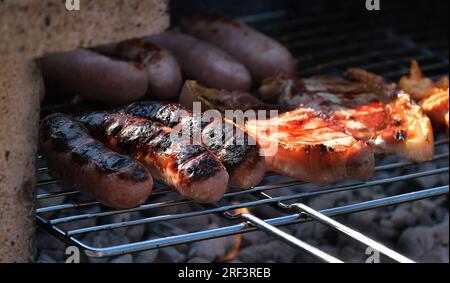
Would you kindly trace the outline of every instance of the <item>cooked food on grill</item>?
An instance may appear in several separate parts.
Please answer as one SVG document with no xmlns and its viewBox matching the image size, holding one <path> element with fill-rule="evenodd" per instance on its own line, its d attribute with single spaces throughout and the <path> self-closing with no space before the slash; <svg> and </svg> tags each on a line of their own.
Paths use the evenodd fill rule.
<svg viewBox="0 0 450 283">
<path fill-rule="evenodd" d="M 195 79 L 204 84 L 211 87 L 221 88 L 231 90 L 240 90 L 244 91 L 249 90 L 252 84 L 251 77 L 246 67 L 240 63 L 230 55 L 211 43 L 199 40 L 189 35 L 172 32 L 165 32 L 161 34 L 145 37 L 144 40 L 148 42 L 155 43 L 171 51 L 175 56 L 185 74 L 190 78 Z"/>
<path fill-rule="evenodd" d="M 176 140 L 177 137 L 170 128 L 149 120 L 135 117 L 130 115 L 102 112 L 96 112 L 77 117 L 89 130 L 91 134 L 112 149 L 131 155 L 146 165 L 153 177 L 179 192 L 183 196 L 199 203 L 212 203 L 221 199 L 226 191 L 229 176 L 225 169 L 216 156 L 205 147 L 201 145 L 190 144 L 188 140 Z"/>
<path fill-rule="evenodd" d="M 75 187 L 81 191 L 92 196 L 105 205 L 119 209 L 124 209 L 138 206 L 148 199 L 152 191 L 153 179 L 146 167 L 132 157 L 122 155 L 112 151 L 91 137 L 87 129 L 78 122 L 62 114 L 54 114 L 43 120 L 40 130 L 40 144 L 43 156 L 52 172 L 64 182 Z"/>
<path fill-rule="evenodd" d="M 127 104 L 135 101 L 141 98 L 146 94 L 148 85 L 148 77 L 144 68 L 133 62 L 128 62 L 107 57 L 91 50 L 81 49 L 69 52 L 50 55 L 45 57 L 41 60 L 43 76 L 45 81 L 46 86 L 66 95 L 75 96 L 80 96 L 89 100 L 98 101 L 115 105 L 120 104 Z"/>
<path fill-rule="evenodd" d="M 296 62 L 294 58 L 291 54 L 285 47 L 275 40 L 248 26 L 247 25 L 231 19 L 220 17 L 203 17 L 188 17 L 182 20 L 182 27 L 189 33 L 203 40 L 206 40 L 220 47 L 232 55 L 245 65 L 249 70 L 254 80 L 259 82 L 266 78 L 276 75 L 280 72 L 284 72 L 290 74 L 294 74 Z M 228 89 L 224 87 L 209 85 L 213 87 Z"/>
<path fill-rule="evenodd" d="M 182 89 L 179 99 L 180 103 L 186 107 L 191 108 L 194 102 L 200 102 L 203 110 L 216 109 L 223 113 L 227 110 L 233 110 L 237 109 L 245 111 L 250 110 L 262 110 L 279 109 L 281 106 L 265 103 L 249 93 L 240 91 L 229 91 L 222 89 L 207 88 L 207 87 L 201 85 L 195 81 L 187 80 Z"/>
<path fill-rule="evenodd" d="M 347 178 L 361 179 L 365 180 L 372 175 L 374 168 L 374 158 L 372 148 L 364 142 L 355 140 L 338 121 L 334 121 L 322 112 L 306 107 L 297 107 L 297 109 L 273 119 L 253 120 L 248 122 L 245 129 L 258 143 L 264 151 L 267 169 L 285 175 L 297 178 L 301 180 L 319 184 L 325 184 Z M 191 97 L 193 101 L 200 101 L 205 108 L 216 109 L 222 112 L 229 110 L 246 110 L 264 108 L 264 104 L 249 94 L 238 92 L 229 92 L 222 90 L 208 89 L 194 82 L 187 82 L 182 91 L 190 93 L 184 97 Z"/>
<path fill-rule="evenodd" d="M 449 126 L 450 128 L 449 123 L 449 113 L 448 111 L 445 117 L 446 124 L 447 128 L 447 135 L 449 135 Z"/>
<path fill-rule="evenodd" d="M 147 72 L 148 78 L 148 82 L 147 95 L 153 99 L 164 100 L 168 100 L 177 96 L 182 83 L 182 76 L 180 67 L 177 61 L 169 51 L 149 42 L 146 42 L 141 39 L 134 39 L 119 43 L 101 46 L 95 49 L 97 51 L 108 56 L 122 60 L 133 62 L 139 65 Z"/>
<path fill-rule="evenodd" d="M 417 101 L 433 123 L 436 128 L 440 128 L 445 126 L 445 116 L 449 110 L 449 80 L 447 76 L 434 83 L 432 79 L 425 78 L 416 60 L 413 60 L 411 64 L 410 76 L 402 77 L 399 84 L 401 88 L 411 94 L 413 98 Z"/>
<path fill-rule="evenodd" d="M 300 79 L 290 76 L 282 75 L 265 81 L 260 89 L 263 97 L 278 97 L 279 103 L 291 106 L 307 105 L 313 109 L 325 111 L 334 119 L 342 123 L 345 127 L 356 139 L 369 142 L 374 148 L 377 153 L 393 153 L 413 160 L 418 162 L 430 160 L 434 157 L 434 139 L 431 124 L 429 119 L 407 93 L 397 90 L 395 85 L 386 83 L 383 78 L 360 69 L 350 69 L 344 78 L 336 77 L 322 76 Z"/>
<path fill-rule="evenodd" d="M 247 189 L 259 184 L 263 178 L 265 173 L 265 166 L 264 157 L 260 156 L 260 149 L 256 142 L 244 132 L 238 132 L 238 129 L 229 124 L 225 123 L 221 120 L 201 121 L 202 117 L 195 118 L 193 113 L 190 109 L 179 104 L 164 104 L 156 102 L 140 102 L 131 105 L 122 111 L 123 112 L 134 116 L 143 118 L 160 123 L 175 130 L 182 131 L 187 131 L 191 139 L 197 131 L 201 134 L 201 142 L 212 152 L 216 155 L 226 168 L 229 175 L 229 182 L 230 186 L 241 189 Z M 239 138 L 243 138 L 241 144 Z"/>
<path fill-rule="evenodd" d="M 449 89 L 449 77 L 442 77 L 439 81 L 435 82 L 428 78 L 426 78 L 421 70 L 417 61 L 413 59 L 411 66 L 410 75 L 402 77 L 399 83 L 400 88 L 401 88 L 411 95 L 412 98 L 418 102 L 424 99 L 429 97 L 434 94 L 442 92 L 442 89 Z"/>
<path fill-rule="evenodd" d="M 432 121 L 434 126 L 437 128 L 446 127 L 446 116 L 449 111 L 449 89 L 447 88 L 446 90 L 442 90 L 441 92 L 434 94 L 427 98 L 423 99 L 420 103 L 420 105 L 424 111 Z"/>
<path fill-rule="evenodd" d="M 365 142 L 359 141 L 352 137 L 340 123 L 330 118 L 324 113 L 308 107 L 300 107 L 295 110 L 281 115 L 275 118 L 263 121 L 259 120 L 248 121 L 246 128 L 251 135 L 259 142 L 262 148 L 266 153 L 266 166 L 268 170 L 309 182 L 323 185 L 343 179 L 357 179 L 366 180 L 372 176 L 374 169 L 374 156 L 372 148 Z M 273 147 L 277 146 L 276 152 Z"/>
</svg>

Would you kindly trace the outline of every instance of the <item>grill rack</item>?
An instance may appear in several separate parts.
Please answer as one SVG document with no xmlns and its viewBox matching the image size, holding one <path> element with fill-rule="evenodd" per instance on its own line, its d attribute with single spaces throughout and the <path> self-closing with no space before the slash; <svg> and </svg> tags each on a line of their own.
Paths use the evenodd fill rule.
<svg viewBox="0 0 450 283">
<path fill-rule="evenodd" d="M 415 191 L 404 194 L 338 207 L 331 208 L 318 212 L 300 203 L 287 204 L 287 202 L 321 195 L 358 190 L 441 174 L 448 174 L 448 167 L 381 179 L 374 179 L 367 182 L 355 182 L 348 185 L 337 185 L 296 193 L 291 195 L 273 196 L 268 193 L 285 188 L 302 188 L 310 185 L 301 181 L 289 180 L 280 183 L 258 186 L 246 191 L 231 191 L 225 195 L 225 200 L 240 196 L 253 196 L 256 200 L 236 204 L 228 202 L 206 206 L 199 210 L 167 215 L 149 217 L 115 223 L 111 223 L 68 230 L 62 229 L 61 225 L 89 219 L 95 219 L 132 212 L 140 212 L 167 207 L 174 207 L 190 203 L 189 200 L 151 201 L 135 209 L 73 214 L 63 217 L 53 219 L 45 215 L 55 212 L 101 205 L 95 201 L 87 201 L 44 206 L 37 208 L 36 215 L 39 226 L 69 245 L 79 247 L 88 257 L 107 257 L 188 243 L 260 230 L 267 232 L 288 243 L 304 250 L 327 262 L 339 262 L 341 261 L 274 227 L 296 224 L 315 220 L 358 240 L 399 262 L 411 262 L 410 260 L 349 228 L 328 218 L 444 195 L 449 195 L 449 185 Z M 395 29 L 389 26 L 395 19 L 395 8 L 390 16 L 385 17 L 382 22 L 367 22 L 360 19 L 350 22 L 352 15 L 346 12 L 301 19 L 290 18 L 286 11 L 280 11 L 243 17 L 242 20 L 279 39 L 296 54 L 303 53 L 308 56 L 297 56 L 302 67 L 300 75 L 305 76 L 336 69 L 342 70 L 348 67 L 357 66 L 379 73 L 387 79 L 396 80 L 400 76 L 409 73 L 408 67 L 410 59 L 418 59 L 422 64 L 422 69 L 436 78 L 448 72 L 448 43 L 425 41 L 426 45 L 420 43 L 420 33 L 416 29 L 426 23 L 431 26 L 428 19 L 410 15 L 416 21 L 415 25 L 408 24 L 408 15 L 402 18 L 405 24 L 395 25 Z M 210 214 L 220 215 L 234 224 L 220 228 L 107 247 L 91 247 L 79 239 L 83 235 L 138 225 L 208 215 Z M 249 213 L 233 214 L 236 209 L 250 208 L 269 204 L 281 211 L 285 216 L 262 220 Z M 39 188 L 59 184 L 58 179 L 41 179 L 38 183 L 38 201 L 48 200 L 79 195 L 77 191 L 63 189 L 49 193 L 39 193 Z M 377 172 L 386 171 L 416 165 L 407 161 L 398 162 L 376 167 Z M 439 160 L 448 160 L 448 140 L 443 140 L 436 143 L 436 147 L 446 147 L 446 153 L 438 154 L 432 162 Z M 48 175 L 49 171 L 38 156 L 38 176 Z M 165 187 L 154 190 L 154 196 L 162 196 L 171 192 Z M 44 111 L 64 111 L 67 105 L 57 105 L 44 109 Z M 315 22 L 333 22 L 331 27 L 315 27 Z M 342 47 L 330 49 L 329 44 L 351 42 Z M 373 27 L 368 37 L 364 29 L 369 27 Z M 346 35 L 338 32 L 350 29 L 354 29 Z M 315 47 L 313 52 L 303 51 L 311 46 Z M 340 34 L 327 38 L 323 35 L 334 33 Z M 266 178 L 273 177 L 277 174 L 267 173 Z"/>
</svg>

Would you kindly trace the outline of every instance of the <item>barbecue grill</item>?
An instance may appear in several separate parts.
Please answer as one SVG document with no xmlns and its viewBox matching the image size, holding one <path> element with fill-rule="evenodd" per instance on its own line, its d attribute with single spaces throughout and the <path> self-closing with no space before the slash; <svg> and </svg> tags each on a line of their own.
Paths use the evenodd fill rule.
<svg viewBox="0 0 450 283">
<path fill-rule="evenodd" d="M 171 190 L 158 184 L 151 198 L 143 206 L 125 210 L 101 210 L 97 212 L 86 212 L 85 209 L 101 205 L 93 200 L 78 201 L 79 192 L 59 186 L 59 181 L 49 177 L 49 171 L 42 158 L 38 155 L 38 207 L 36 211 L 38 226 L 71 246 L 77 246 L 89 257 L 108 257 L 245 233 L 261 230 L 326 262 L 340 262 L 341 260 L 281 230 L 279 226 L 296 225 L 308 221 L 317 221 L 366 245 L 398 262 L 412 262 L 408 258 L 365 236 L 363 231 L 358 232 L 330 218 L 389 206 L 393 206 L 428 198 L 448 196 L 449 185 L 419 189 L 412 187 L 406 193 L 327 209 L 318 211 L 301 203 L 305 200 L 324 195 L 348 191 L 365 190 L 380 186 L 433 176 L 438 177 L 449 172 L 448 166 L 431 170 L 417 170 L 410 174 L 371 179 L 366 182 L 352 182 L 340 183 L 321 188 L 272 173 L 268 173 L 263 184 L 246 191 L 229 191 L 221 202 L 213 205 L 197 205 L 198 209 L 178 213 L 144 217 L 144 213 L 162 208 L 179 207 L 191 202 L 174 196 L 173 200 L 161 201 L 159 197 L 170 194 Z M 242 16 L 238 18 L 284 43 L 298 57 L 300 68 L 299 76 L 307 76 L 327 72 L 340 72 L 349 67 L 356 66 L 379 74 L 388 80 L 398 81 L 399 77 L 408 73 L 410 60 L 417 59 L 425 73 L 433 78 L 448 74 L 448 17 L 430 17 L 430 13 L 406 9 L 402 1 L 390 6 L 383 2 L 382 11 L 364 11 L 365 4 L 361 3 L 344 4 L 339 11 L 323 12 L 300 17 L 296 16 L 296 11 L 280 10 Z M 203 217 L 211 214 L 219 215 L 227 221 L 228 226 L 136 242 L 120 243 L 109 246 L 92 247 L 82 240 L 83 235 L 105 233 L 122 228 L 196 217 Z M 131 212 L 141 212 L 141 218 L 111 223 L 103 221 L 101 225 L 83 225 L 84 220 L 100 219 Z M 282 216 L 269 219 L 258 217 L 249 212 L 253 207 L 270 206 L 279 210 Z M 376 166 L 376 172 L 392 172 L 400 168 L 420 168 L 412 162 L 400 161 Z M 439 153 L 431 163 L 449 159 L 447 138 L 437 139 L 435 146 Z M 44 108 L 43 112 L 67 111 L 71 107 L 66 105 L 50 105 Z M 284 188 L 296 190 L 294 194 L 276 194 Z M 51 202 L 61 197 L 67 197 L 67 201 L 63 204 Z M 65 216 L 53 217 L 55 212 L 66 212 Z M 41 190 L 50 186 L 55 190 L 48 193 Z M 244 214 L 241 209 L 248 209 Z"/>
</svg>

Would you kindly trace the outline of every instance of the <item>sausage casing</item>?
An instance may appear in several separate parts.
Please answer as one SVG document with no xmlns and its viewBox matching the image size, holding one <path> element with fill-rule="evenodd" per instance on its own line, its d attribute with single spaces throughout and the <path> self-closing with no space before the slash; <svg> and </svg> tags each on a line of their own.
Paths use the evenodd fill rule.
<svg viewBox="0 0 450 283">
<path fill-rule="evenodd" d="M 199 40 L 191 36 L 184 34 L 172 32 L 165 32 L 161 34 L 147 37 L 146 36 L 145 40 L 168 49 L 175 55 L 182 69 L 188 77 L 193 78 L 202 83 L 208 86 L 222 89 L 248 91 L 252 84 L 251 77 L 246 67 L 230 55 L 214 45 L 204 41 Z"/>
<path fill-rule="evenodd" d="M 90 136 L 86 128 L 76 121 L 62 114 L 54 114 L 43 120 L 40 130 L 40 144 L 43 156 L 52 172 L 65 183 L 73 185 L 82 192 L 93 196 L 102 203 L 113 208 L 124 209 L 138 206 L 147 200 L 152 191 L 153 179 L 146 167 L 132 157 L 119 154 L 110 150 Z"/>
<path fill-rule="evenodd" d="M 296 67 L 296 61 L 288 50 L 278 42 L 243 23 L 226 18 L 198 17 L 189 17 L 182 20 L 182 27 L 188 33 L 200 39 L 208 41 L 218 46 L 232 55 L 246 66 L 252 75 L 255 81 L 260 82 L 266 78 L 276 75 L 281 72 L 290 74 L 294 74 Z"/>
<path fill-rule="evenodd" d="M 158 123 L 128 115 L 102 112 L 86 114 L 77 118 L 90 130 L 91 134 L 103 142 L 109 147 L 133 156 L 145 164 L 154 178 L 166 184 L 177 191 L 183 196 L 199 203 L 212 203 L 221 199 L 227 189 L 228 175 L 225 169 L 215 155 L 210 152 L 202 145 L 191 144 L 187 141 L 175 141 L 171 129 Z"/>
</svg>

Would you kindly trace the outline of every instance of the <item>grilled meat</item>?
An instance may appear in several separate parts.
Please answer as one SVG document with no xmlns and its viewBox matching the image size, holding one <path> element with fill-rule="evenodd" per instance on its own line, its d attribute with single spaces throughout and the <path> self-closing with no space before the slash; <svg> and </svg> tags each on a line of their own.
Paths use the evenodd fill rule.
<svg viewBox="0 0 450 283">
<path fill-rule="evenodd" d="M 195 81 L 189 80 L 185 82 L 180 95 L 180 103 L 188 108 L 192 107 L 194 102 L 200 102 L 203 110 L 215 109 L 223 113 L 228 110 L 240 110 L 244 111 L 251 110 L 279 110 L 281 107 L 277 105 L 266 103 L 246 92 L 238 91 L 231 91 L 208 88 L 201 85 Z"/>
<path fill-rule="evenodd" d="M 40 144 L 43 156 L 52 172 L 65 183 L 73 185 L 79 190 L 96 198 L 102 203 L 113 208 L 124 209 L 138 206 L 146 200 L 152 192 L 153 180 L 146 167 L 133 158 L 128 156 L 119 154 L 110 150 L 90 136 L 88 130 L 76 121 L 62 114 L 54 114 L 43 120 L 40 130 Z"/>
<path fill-rule="evenodd" d="M 428 78 L 426 78 L 421 70 L 417 61 L 413 60 L 411 64 L 410 76 L 403 76 L 399 82 L 399 87 L 409 93 L 414 100 L 418 102 L 429 97 L 434 94 L 442 92 L 443 89 L 449 89 L 449 81 L 448 77 L 442 77 L 439 81 L 435 82 Z"/>
<path fill-rule="evenodd" d="M 148 82 L 147 95 L 154 99 L 167 100 L 171 99 L 177 96 L 182 83 L 182 76 L 180 67 L 176 59 L 169 51 L 154 44 L 140 39 L 133 39 L 118 43 L 105 45 L 95 48 L 95 51 L 112 58 L 125 61 L 134 62 L 140 68 L 144 69 L 147 74 Z"/>
<path fill-rule="evenodd" d="M 278 42 L 243 23 L 230 19 L 221 17 L 215 18 L 202 16 L 182 18 L 182 27 L 189 33 L 199 38 L 210 42 L 218 46 L 236 58 L 246 66 L 250 71 L 254 80 L 260 82 L 264 79 L 275 75 L 280 72 L 295 73 L 296 66 L 296 61 L 288 50 Z"/>
<path fill-rule="evenodd" d="M 209 151 L 204 146 L 192 144 L 187 140 L 177 140 L 177 136 L 170 128 L 158 123 L 128 115 L 97 112 L 78 117 L 80 121 L 87 127 L 92 135 L 103 142 L 112 149 L 129 154 L 145 164 L 154 178 L 166 184 L 176 190 L 183 196 L 200 203 L 212 203 L 221 199 L 226 191 L 228 180 L 228 175 L 225 169 L 216 156 Z"/>
<path fill-rule="evenodd" d="M 428 116 L 436 128 L 440 128 L 445 127 L 445 116 L 449 110 L 449 81 L 448 77 L 444 77 L 436 82 L 430 79 L 425 78 L 416 60 L 413 60 L 411 64 L 411 70 L 409 76 L 402 77 L 399 83 L 400 87 L 410 94 L 417 101 Z"/>
<path fill-rule="evenodd" d="M 394 84 L 387 84 L 383 78 L 360 69 L 350 69 L 344 78 L 323 76 L 299 79 L 290 76 L 282 75 L 265 81 L 260 89 L 262 97 L 277 97 L 280 103 L 294 107 L 301 105 L 306 105 L 314 109 L 325 111 L 334 119 L 342 123 L 351 134 L 359 140 L 366 141 L 373 145 L 376 153 L 393 153 L 419 162 L 429 160 L 434 157 L 434 141 L 431 123 L 421 109 L 410 97 L 407 93 L 397 90 Z"/>
<path fill-rule="evenodd" d="M 293 111 L 283 114 L 278 117 L 266 121 L 255 120 L 247 122 L 246 129 L 260 144 L 262 148 L 266 153 L 266 169 L 305 181 L 322 185 L 344 179 L 360 179 L 365 180 L 372 176 L 374 169 L 374 157 L 372 149 L 367 143 L 355 140 L 340 123 L 329 118 L 322 112 L 306 107 L 301 107 Z"/>
<path fill-rule="evenodd" d="M 78 49 L 73 51 L 49 55 L 40 59 L 45 85 L 64 95 L 75 96 L 82 96 L 83 99 L 102 102 L 113 105 L 127 104 L 142 98 L 146 93 L 148 86 L 148 77 L 146 71 L 137 63 L 114 59 L 93 51 L 84 49 Z"/>
<path fill-rule="evenodd" d="M 424 99 L 419 103 L 422 108 L 431 120 L 436 128 L 442 128 L 446 126 L 446 116 L 449 111 L 449 88 L 440 92 L 434 94 L 429 97 Z"/>
<path fill-rule="evenodd" d="M 190 78 L 196 79 L 204 84 L 212 87 L 223 88 L 231 90 L 250 90 L 252 83 L 251 76 L 247 68 L 230 55 L 215 45 L 195 38 L 189 35 L 169 31 L 143 38 L 145 41 L 159 45 L 169 50 L 173 53 L 180 65 L 184 73 Z"/>
<path fill-rule="evenodd" d="M 210 151 L 217 155 L 219 159 L 225 166 L 230 177 L 229 184 L 233 187 L 241 189 L 247 189 L 260 183 L 265 173 L 264 157 L 260 156 L 260 149 L 252 139 L 244 132 L 239 133 L 232 125 L 225 123 L 221 120 L 203 121 L 201 116 L 196 118 L 191 110 L 179 104 L 163 104 L 156 102 L 139 102 L 131 105 L 122 111 L 123 112 L 134 116 L 143 118 L 160 123 L 175 130 L 187 132 L 191 136 L 188 138 L 192 140 L 197 130 L 201 136 L 201 142 L 207 146 Z M 240 143 L 239 138 L 243 137 L 245 143 Z"/>
<path fill-rule="evenodd" d="M 327 184 L 344 178 L 367 179 L 372 175 L 374 167 L 373 149 L 364 142 L 359 142 L 352 137 L 339 122 L 334 121 L 321 111 L 316 111 L 307 107 L 297 107 L 297 109 L 273 119 L 251 120 L 247 122 L 245 129 L 258 143 L 264 152 L 267 169 L 285 175 L 291 176 L 306 181 L 319 184 Z M 218 109 L 222 112 L 226 110 L 247 110 L 273 107 L 265 107 L 265 104 L 249 94 L 244 93 L 221 91 L 203 87 L 194 82 L 187 82 L 183 90 L 190 101 L 200 101 L 205 108 Z"/>
</svg>

